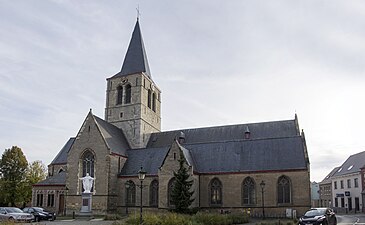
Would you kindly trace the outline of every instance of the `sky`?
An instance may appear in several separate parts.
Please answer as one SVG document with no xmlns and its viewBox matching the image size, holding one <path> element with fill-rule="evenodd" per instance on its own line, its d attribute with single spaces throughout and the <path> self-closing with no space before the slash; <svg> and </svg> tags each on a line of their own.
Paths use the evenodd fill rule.
<svg viewBox="0 0 365 225">
<path fill-rule="evenodd" d="M 140 24 L 153 80 L 162 91 L 162 130 L 166 130 L 294 119 L 296 112 L 298 116 L 300 128 L 304 130 L 311 164 L 311 180 L 319 182 L 335 167 L 340 165 L 351 155 L 365 150 L 364 136 L 365 114 L 365 1 L 309 0 L 266 1 L 254 0 L 191 0 L 175 1 L 165 0 L 147 1 L 111 0 L 107 1 L 89 0 L 0 0 L 0 154 L 15 145 L 22 149 L 28 161 L 41 160 L 45 165 L 49 164 L 70 137 L 75 137 L 91 107 L 94 115 L 104 118 L 106 79 L 120 71 L 136 20 L 138 5 L 140 10 Z"/>
</svg>

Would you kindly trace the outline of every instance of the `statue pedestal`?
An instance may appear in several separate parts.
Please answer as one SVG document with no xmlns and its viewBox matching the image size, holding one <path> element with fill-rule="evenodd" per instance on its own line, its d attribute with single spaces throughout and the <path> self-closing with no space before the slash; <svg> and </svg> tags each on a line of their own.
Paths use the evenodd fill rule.
<svg viewBox="0 0 365 225">
<path fill-rule="evenodd" d="M 92 210 L 91 205 L 92 207 L 92 193 L 82 193 L 82 205 L 80 213 L 83 214 L 91 214 Z"/>
</svg>

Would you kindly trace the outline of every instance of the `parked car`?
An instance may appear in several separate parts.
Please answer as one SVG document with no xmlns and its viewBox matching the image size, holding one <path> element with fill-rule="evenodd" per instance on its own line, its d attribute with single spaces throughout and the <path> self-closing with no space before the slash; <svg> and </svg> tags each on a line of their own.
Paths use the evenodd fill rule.
<svg viewBox="0 0 365 225">
<path fill-rule="evenodd" d="M 52 221 L 56 219 L 56 214 L 52 212 L 50 212 L 42 208 L 38 207 L 27 207 L 23 209 L 23 212 L 32 214 L 34 217 L 35 221 L 40 222 L 38 221 L 45 220 L 52 220 Z"/>
<path fill-rule="evenodd" d="M 7 220 L 21 222 L 30 222 L 34 220 L 34 216 L 33 215 L 28 213 L 24 213 L 23 211 L 18 208 L 14 207 L 0 207 L 0 219 L 3 220 Z"/>
<path fill-rule="evenodd" d="M 337 225 L 337 221 L 336 216 L 334 212 L 331 208 L 313 208 L 309 210 L 299 219 L 299 225 Z"/>
</svg>

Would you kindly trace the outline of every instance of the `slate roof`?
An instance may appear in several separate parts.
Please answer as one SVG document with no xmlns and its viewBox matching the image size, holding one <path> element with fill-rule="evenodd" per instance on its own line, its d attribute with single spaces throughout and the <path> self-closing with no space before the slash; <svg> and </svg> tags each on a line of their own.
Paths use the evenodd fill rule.
<svg viewBox="0 0 365 225">
<path fill-rule="evenodd" d="M 136 176 L 136 175 L 140 169 L 141 165 L 143 168 L 147 173 L 147 175 L 156 175 L 158 174 L 158 170 L 160 167 L 169 149 L 169 147 L 165 147 L 163 148 L 159 148 L 139 149 L 129 150 L 127 151 L 128 157 L 128 158 L 120 174 L 122 176 L 130 175 L 131 176 Z"/>
<path fill-rule="evenodd" d="M 139 21 L 137 20 L 131 39 L 127 52 L 125 56 L 121 71 L 112 77 L 126 76 L 124 75 L 126 75 L 143 72 L 151 79 L 151 75 L 149 66 L 141 33 L 139 23 Z"/>
<path fill-rule="evenodd" d="M 296 136 L 297 137 L 264 139 L 256 140 L 249 140 L 222 142 L 186 145 L 185 147 L 190 150 L 196 166 L 195 171 L 202 173 L 222 173 L 241 172 L 264 171 L 289 170 L 302 169 L 307 169 L 307 165 L 303 143 L 302 137 Z"/>
<path fill-rule="evenodd" d="M 75 140 L 75 138 L 73 137 L 71 138 L 70 138 L 59 152 L 56 157 L 55 157 L 51 163 L 52 164 L 67 164 L 67 155 L 73 144 Z"/>
<path fill-rule="evenodd" d="M 364 167 L 365 163 L 365 151 L 358 153 L 350 156 L 338 169 L 334 174 L 333 177 L 337 177 L 340 176 L 357 172 L 360 172 L 361 168 Z"/>
<path fill-rule="evenodd" d="M 339 167 L 334 167 L 336 168 L 332 169 L 332 171 L 328 174 L 326 176 L 320 183 L 320 184 L 324 184 L 331 183 L 331 177 L 338 171 Z"/>
<path fill-rule="evenodd" d="M 66 183 L 66 173 L 67 172 L 63 171 L 62 172 L 55 174 L 52 176 L 46 178 L 46 179 L 35 184 L 32 186 L 39 186 L 56 185 L 65 185 Z"/>
<path fill-rule="evenodd" d="M 290 137 L 299 135 L 299 130 L 297 126 L 296 120 L 287 120 L 283 121 L 280 121 L 257 123 L 234 125 L 200 128 L 179 130 L 155 133 L 151 134 L 149 141 L 146 148 L 154 148 L 165 147 L 171 145 L 176 136 L 180 136 L 180 132 L 183 132 L 185 136 L 185 140 L 183 144 L 202 143 L 216 142 L 225 141 L 242 140 L 244 138 L 244 134 L 249 128 L 250 134 L 250 139 L 262 139 L 269 138 Z"/>
<path fill-rule="evenodd" d="M 105 140 L 107 145 L 111 152 L 119 155 L 126 156 L 127 156 L 127 149 L 131 149 L 130 148 L 129 144 L 122 130 L 113 125 L 94 115 L 93 116 Z"/>
</svg>

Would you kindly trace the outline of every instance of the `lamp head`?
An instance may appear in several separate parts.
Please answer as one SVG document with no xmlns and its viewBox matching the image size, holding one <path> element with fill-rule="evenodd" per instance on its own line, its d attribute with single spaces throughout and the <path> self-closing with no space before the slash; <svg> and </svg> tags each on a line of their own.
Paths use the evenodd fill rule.
<svg viewBox="0 0 365 225">
<path fill-rule="evenodd" d="M 143 170 L 143 167 L 141 167 L 141 168 L 138 172 L 138 178 L 141 182 L 142 181 L 144 180 L 146 175 L 146 171 Z"/>
</svg>

